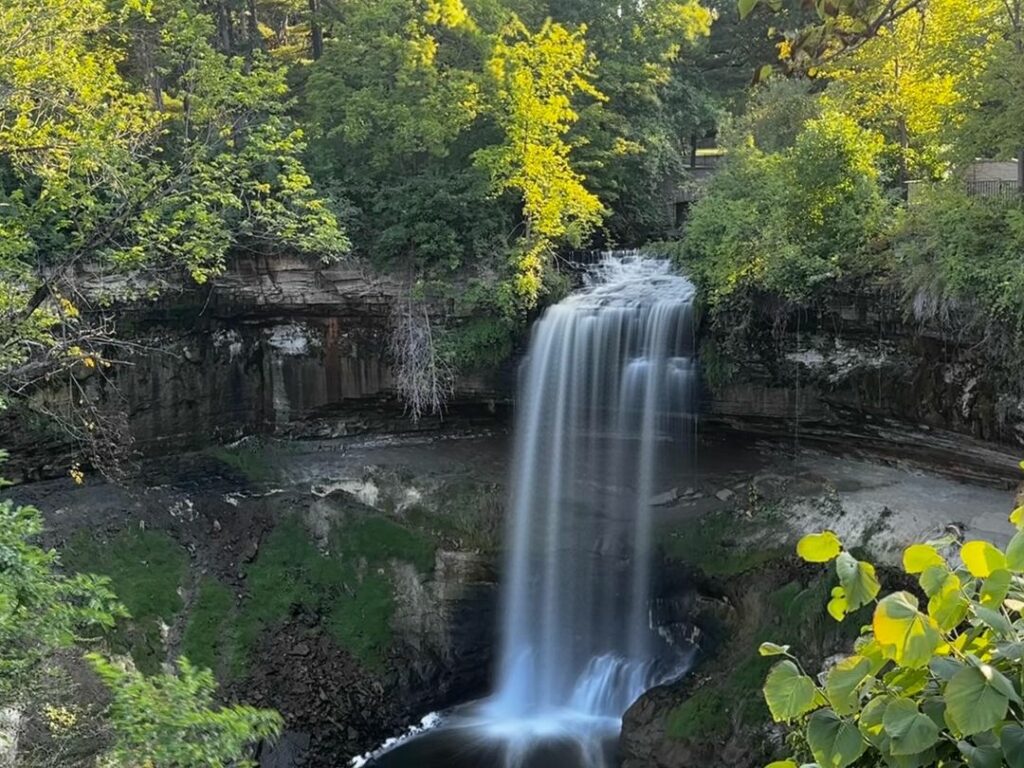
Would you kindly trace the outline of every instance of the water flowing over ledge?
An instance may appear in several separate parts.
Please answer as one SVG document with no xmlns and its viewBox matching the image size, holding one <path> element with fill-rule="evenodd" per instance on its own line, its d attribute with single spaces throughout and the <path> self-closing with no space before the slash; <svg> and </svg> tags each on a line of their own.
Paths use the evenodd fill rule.
<svg viewBox="0 0 1024 768">
<path fill-rule="evenodd" d="M 694 455 L 696 382 L 693 285 L 665 262 L 634 253 L 609 254 L 587 276 L 584 288 L 547 310 L 537 323 L 520 374 L 502 609 L 501 644 L 495 694 L 444 719 L 443 730 L 461 732 L 489 756 L 464 765 L 605 767 L 624 712 L 643 691 L 680 673 L 687 660 L 677 649 L 668 649 L 650 624 L 652 503 L 662 477 L 684 471 Z M 380 765 L 415 765 L 383 759 Z"/>
</svg>

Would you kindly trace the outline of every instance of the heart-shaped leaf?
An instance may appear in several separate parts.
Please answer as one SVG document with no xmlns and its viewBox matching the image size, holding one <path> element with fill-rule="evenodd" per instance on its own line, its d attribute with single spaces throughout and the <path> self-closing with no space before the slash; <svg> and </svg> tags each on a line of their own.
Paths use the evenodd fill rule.
<svg viewBox="0 0 1024 768">
<path fill-rule="evenodd" d="M 880 585 L 876 575 L 874 566 L 869 563 L 857 560 L 847 552 L 841 552 L 836 559 L 836 571 L 847 602 L 847 610 L 854 610 L 870 603 L 876 598 L 880 590 Z"/>
<path fill-rule="evenodd" d="M 909 699 L 899 698 L 891 702 L 884 713 L 883 722 L 884 730 L 890 738 L 890 750 L 893 755 L 915 755 L 934 745 L 939 740 L 939 729 L 929 717 L 919 711 L 916 703 Z"/>
<path fill-rule="evenodd" d="M 968 541 L 961 549 L 961 557 L 972 576 L 979 578 L 988 578 L 994 571 L 1007 569 L 1006 555 L 987 541 Z"/>
<path fill-rule="evenodd" d="M 943 641 L 934 620 L 918 611 L 917 598 L 906 592 L 897 592 L 883 598 L 876 607 L 873 620 L 873 627 L 876 638 L 885 650 L 887 656 L 903 666 L 918 668 L 926 665 Z"/>
<path fill-rule="evenodd" d="M 993 683 L 993 675 L 984 673 L 980 667 L 967 666 L 955 674 L 946 687 L 944 694 L 947 706 L 947 717 L 960 733 L 967 736 L 984 732 L 993 728 L 1005 718 L 1010 698 Z"/>
<path fill-rule="evenodd" d="M 809 719 L 807 727 L 807 742 L 816 761 L 821 768 L 845 768 L 857 760 L 866 750 L 867 745 L 853 721 L 841 718 L 828 708 L 814 712 Z"/>
<path fill-rule="evenodd" d="M 815 706 L 818 692 L 813 680 L 800 672 L 799 668 L 790 659 L 774 664 L 767 677 L 763 692 L 773 719 L 778 722 L 791 720 L 812 710 Z"/>
<path fill-rule="evenodd" d="M 1000 735 L 1000 741 L 1004 758 L 1010 768 L 1024 768 L 1024 728 L 1014 724 L 1005 724 L 1002 729 Z"/>
<path fill-rule="evenodd" d="M 797 553 L 804 561 L 815 563 L 822 563 L 829 562 L 838 556 L 842 548 L 841 543 L 837 536 L 830 530 L 815 534 L 809 534 L 800 539 L 797 546 Z"/>
<path fill-rule="evenodd" d="M 859 708 L 859 700 L 858 689 L 870 673 L 871 663 L 867 658 L 855 655 L 841 660 L 828 673 L 825 686 L 826 694 L 834 710 L 841 715 L 847 715 L 855 713 Z"/>
<path fill-rule="evenodd" d="M 930 567 L 946 567 L 946 561 L 934 547 L 927 544 L 914 544 L 905 549 L 903 555 L 903 568 L 909 574 L 921 574 Z"/>
</svg>

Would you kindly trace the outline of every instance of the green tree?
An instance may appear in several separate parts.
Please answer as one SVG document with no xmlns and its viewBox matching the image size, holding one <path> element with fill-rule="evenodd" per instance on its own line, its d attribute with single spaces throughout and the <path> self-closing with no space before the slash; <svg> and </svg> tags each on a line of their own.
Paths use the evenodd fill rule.
<svg viewBox="0 0 1024 768">
<path fill-rule="evenodd" d="M 73 396 L 44 411 L 98 460 L 98 445 L 119 446 L 126 435 L 97 439 L 107 421 L 97 416 L 71 371 L 88 367 L 102 370 L 104 349 L 115 343 L 101 311 L 115 301 L 136 299 L 189 280 L 201 283 L 222 271 L 231 250 L 290 251 L 329 261 L 346 252 L 348 243 L 327 201 L 316 193 L 302 163 L 303 134 L 286 115 L 288 100 L 284 74 L 255 49 L 240 57 L 217 50 L 215 23 L 194 0 L 104 2 L 100 0 L 77 2 L 12 0 L 0 6 L 0 78 L 6 89 L 0 109 L 0 365 L 6 397 L 24 400 L 40 385 L 63 379 Z"/>
<path fill-rule="evenodd" d="M 77 718 L 71 707 L 74 698 L 70 686 L 59 677 L 55 685 L 50 667 L 56 651 L 100 647 L 103 632 L 112 628 L 116 619 L 127 615 L 104 577 L 62 574 L 58 554 L 37 544 L 43 530 L 43 515 L 34 507 L 18 505 L 7 499 L 0 501 L 0 709 L 13 708 L 38 719 L 54 730 L 70 730 Z M 275 738 L 282 726 L 279 714 L 242 705 L 215 706 L 216 685 L 211 672 L 193 667 L 185 658 L 178 661 L 177 670 L 146 677 L 127 663 L 113 662 L 94 652 L 87 658 L 114 698 L 103 717 L 105 729 L 113 733 L 114 745 L 99 756 L 100 765 L 128 768 L 146 764 L 158 768 L 214 768 L 247 764 L 246 757 L 255 741 Z M 90 753 L 105 749 L 102 738 L 80 747 Z"/>
<path fill-rule="evenodd" d="M 831 532 L 804 537 L 797 548 L 802 559 L 819 563 L 834 562 L 838 582 L 827 610 L 840 622 L 849 610 L 875 604 L 872 624 L 864 628 L 852 654 L 838 661 L 816 679 L 807 674 L 786 647 L 767 642 L 761 648 L 762 655 L 786 657 L 771 668 L 763 691 L 774 720 L 792 724 L 796 757 L 771 764 L 776 768 L 795 768 L 802 760 L 836 768 L 852 765 L 997 767 L 1019 765 L 1024 757 L 1024 704 L 1020 689 L 1024 665 L 1024 593 L 1020 576 L 1024 571 L 1024 509 L 1015 510 L 1010 519 L 1019 529 L 1004 551 L 985 541 L 968 541 L 952 559 L 944 554 L 955 543 L 948 539 L 909 546 L 903 553 L 903 570 L 917 581 L 925 602 L 908 590 L 882 596 L 873 566 L 850 555 Z"/>
<path fill-rule="evenodd" d="M 115 737 L 114 745 L 109 752 L 101 757 L 101 764 L 113 768 L 133 768 L 140 765 L 151 765 L 157 768 L 230 768 L 253 765 L 245 756 L 257 741 L 277 738 L 283 722 L 276 712 L 241 705 L 217 706 L 214 700 L 217 686 L 211 671 L 194 668 L 185 658 L 179 659 L 177 671 L 147 677 L 130 666 L 112 662 L 97 654 L 88 657 L 93 668 L 113 695 L 108 714 Z"/>
<path fill-rule="evenodd" d="M 991 56 L 991 41 L 982 31 L 995 11 L 995 3 L 984 0 L 928 0 L 880 29 L 871 38 L 822 67 L 819 74 L 831 81 L 825 97 L 839 109 L 886 137 L 895 174 L 902 183 L 914 176 L 938 177 L 944 172 L 949 140 L 959 129 L 969 81 Z"/>
<path fill-rule="evenodd" d="M 829 111 L 806 122 L 791 147 L 779 152 L 763 152 L 738 135 L 727 161 L 693 211 L 678 252 L 681 260 L 706 290 L 712 306 L 745 292 L 763 290 L 790 300 L 807 300 L 821 283 L 878 269 L 878 259 L 872 255 L 871 241 L 883 228 L 889 211 L 879 185 L 876 163 L 882 140 L 846 116 Z"/>
<path fill-rule="evenodd" d="M 89 636 L 96 638 L 106 629 L 110 629 L 125 610 L 117 602 L 107 578 L 84 575 L 65 576 L 58 572 L 59 560 L 56 551 L 43 549 L 35 543 L 43 529 L 42 515 L 34 507 L 17 505 L 9 499 L 0 501 L 0 705 L 14 707 L 31 703 L 32 685 L 38 674 L 40 665 L 57 650 L 74 646 Z"/>
</svg>

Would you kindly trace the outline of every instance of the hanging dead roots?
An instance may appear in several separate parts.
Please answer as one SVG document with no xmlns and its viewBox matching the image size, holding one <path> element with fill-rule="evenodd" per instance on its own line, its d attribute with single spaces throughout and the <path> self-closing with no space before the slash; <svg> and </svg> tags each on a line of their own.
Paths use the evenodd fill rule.
<svg viewBox="0 0 1024 768">
<path fill-rule="evenodd" d="M 396 304 L 392 314 L 392 325 L 389 343 L 389 353 L 392 361 L 398 394 L 404 403 L 408 414 L 417 422 L 423 414 L 442 415 L 454 389 L 454 372 L 450 364 L 439 352 L 427 308 L 423 303 L 410 298 Z"/>
</svg>

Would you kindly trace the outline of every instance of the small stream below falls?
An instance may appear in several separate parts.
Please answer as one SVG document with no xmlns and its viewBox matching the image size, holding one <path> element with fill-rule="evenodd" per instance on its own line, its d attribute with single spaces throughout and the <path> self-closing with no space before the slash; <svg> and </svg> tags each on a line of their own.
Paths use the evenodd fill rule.
<svg viewBox="0 0 1024 768">
<path fill-rule="evenodd" d="M 652 501 L 663 475 L 677 476 L 692 460 L 695 435 L 694 287 L 666 262 L 631 253 L 608 255 L 588 276 L 582 289 L 546 311 L 535 326 L 518 387 L 507 558 L 503 575 L 499 657 L 494 694 L 442 718 L 441 725 L 378 756 L 371 764 L 380 768 L 549 768 L 604 768 L 611 764 L 623 713 L 646 689 L 686 673 L 690 649 L 669 646 L 650 624 Z"/>
</svg>

